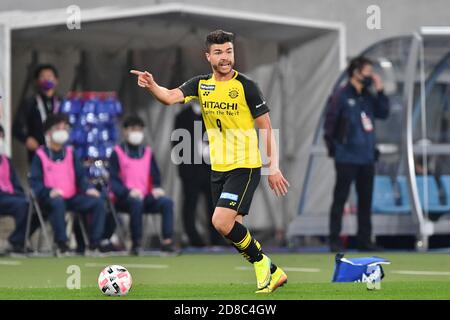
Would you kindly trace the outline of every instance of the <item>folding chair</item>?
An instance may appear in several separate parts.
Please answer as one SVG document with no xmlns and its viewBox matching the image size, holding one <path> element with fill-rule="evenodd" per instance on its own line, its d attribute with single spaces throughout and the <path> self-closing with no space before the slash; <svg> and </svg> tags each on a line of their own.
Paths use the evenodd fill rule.
<svg viewBox="0 0 450 320">
<path fill-rule="evenodd" d="M 110 194 L 108 189 L 105 184 L 106 183 L 102 183 L 102 186 L 103 190 L 106 190 L 106 198 L 107 204 L 109 211 L 112 215 L 116 225 L 117 235 L 121 243 L 124 247 L 126 247 L 125 236 L 125 232 L 123 226 L 116 209 L 114 205 L 113 196 L 114 195 Z"/>
<path fill-rule="evenodd" d="M 31 247 L 30 235 L 31 231 L 31 225 L 35 211 L 38 218 L 39 223 L 40 227 L 40 234 L 36 250 L 34 251 L 39 251 L 40 245 L 40 238 L 42 233 L 46 245 L 49 249 L 52 254 L 56 255 L 56 251 L 54 245 L 53 247 L 44 217 L 38 201 L 32 189 L 30 187 L 29 193 L 29 197 L 30 203 L 27 220 L 26 232 L 24 248 L 26 250 L 27 247 Z M 66 233 L 73 233 L 74 220 L 78 220 L 80 227 L 83 240 L 88 247 L 89 245 L 89 239 L 87 231 L 82 215 L 78 213 L 74 212 L 68 212 L 71 218 L 66 226 Z"/>
<path fill-rule="evenodd" d="M 154 214 L 147 213 L 143 212 L 143 218 L 142 222 L 144 231 L 143 236 L 142 243 L 143 245 L 148 242 L 148 238 L 149 234 L 158 236 L 160 243 L 162 239 L 161 235 L 160 230 L 157 226 L 158 225 L 157 221 L 158 217 Z M 129 217 L 129 213 L 125 212 L 118 212 L 115 207 L 114 202 L 111 198 L 108 198 L 108 203 L 110 207 L 111 212 L 112 212 L 118 228 L 117 232 L 120 240 L 126 248 L 126 239 L 130 239 L 129 231 L 129 224 L 126 229 L 120 220 L 119 214 L 123 214 Z M 148 225 L 150 225 L 150 233 L 145 232 Z"/>
<path fill-rule="evenodd" d="M 151 236 L 156 236 L 159 240 L 161 244 L 162 240 L 162 236 L 160 230 L 161 229 L 157 226 L 161 224 L 159 223 L 158 222 L 158 218 L 156 214 L 152 213 L 148 213 L 144 212 L 143 217 L 143 226 L 145 231 L 146 227 L 150 224 L 150 232 L 146 232 L 144 233 L 145 239 L 144 239 L 146 243 L 152 243 L 152 238 Z M 150 236 L 150 241 L 146 240 L 149 238 L 149 234 Z M 160 217 L 159 220 L 161 219 Z"/>
<path fill-rule="evenodd" d="M 11 228 L 14 227 L 14 222 L 11 221 L 15 218 L 13 216 L 9 215 L 4 215 L 0 214 L 0 234 L 5 235 L 7 235 L 7 233 L 10 233 Z M 3 237 L 0 237 L 0 245 L 2 248 L 8 244 L 9 242 L 7 236 L 5 237 L 1 236 Z M 7 222 L 9 219 L 11 222 L 10 226 L 12 227 L 10 228 L 8 228 L 7 224 L 3 222 Z M 0 252 L 0 256 L 2 256 L 4 252 Z"/>
<path fill-rule="evenodd" d="M 28 194 L 29 199 L 30 203 L 27 220 L 26 232 L 25 237 L 24 250 L 26 253 L 27 248 L 31 246 L 30 238 L 31 226 L 32 221 L 35 211 L 38 218 L 39 223 L 40 227 L 40 235 L 42 234 L 45 242 L 51 253 L 54 254 L 56 253 L 55 249 L 50 240 L 50 237 L 47 228 L 46 223 L 41 210 L 38 202 L 34 193 L 30 187 Z M 40 243 L 39 239 L 37 248 L 38 249 L 34 251 L 39 251 Z"/>
<path fill-rule="evenodd" d="M 89 247 L 90 242 L 89 239 L 87 230 L 83 215 L 80 214 L 80 213 L 69 211 L 69 220 L 66 225 L 66 233 L 69 234 L 74 235 L 75 233 L 74 229 L 75 227 L 75 221 L 78 221 L 80 227 L 81 235 L 83 239 L 85 246 Z"/>
</svg>

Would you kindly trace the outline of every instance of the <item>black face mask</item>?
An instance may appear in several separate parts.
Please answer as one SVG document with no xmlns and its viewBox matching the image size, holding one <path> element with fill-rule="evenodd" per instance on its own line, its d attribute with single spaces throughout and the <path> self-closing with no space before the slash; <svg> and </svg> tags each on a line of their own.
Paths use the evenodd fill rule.
<svg viewBox="0 0 450 320">
<path fill-rule="evenodd" d="M 365 76 L 361 81 L 362 86 L 365 88 L 367 88 L 371 86 L 373 82 L 373 80 L 371 76 Z"/>
</svg>

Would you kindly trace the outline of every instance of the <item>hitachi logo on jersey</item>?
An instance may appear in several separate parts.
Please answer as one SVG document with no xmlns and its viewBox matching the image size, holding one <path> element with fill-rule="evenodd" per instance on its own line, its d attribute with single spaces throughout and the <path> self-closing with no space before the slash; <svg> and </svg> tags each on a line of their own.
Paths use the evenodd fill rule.
<svg viewBox="0 0 450 320">
<path fill-rule="evenodd" d="M 215 85 L 211 84 L 212 85 L 206 84 L 200 84 L 200 89 L 203 90 L 207 90 L 211 91 L 215 90 Z"/>
<path fill-rule="evenodd" d="M 216 108 L 224 110 L 237 110 L 238 106 L 238 104 L 236 103 L 218 102 L 212 101 L 206 101 L 202 103 L 203 108 L 206 109 L 216 109 Z"/>
</svg>

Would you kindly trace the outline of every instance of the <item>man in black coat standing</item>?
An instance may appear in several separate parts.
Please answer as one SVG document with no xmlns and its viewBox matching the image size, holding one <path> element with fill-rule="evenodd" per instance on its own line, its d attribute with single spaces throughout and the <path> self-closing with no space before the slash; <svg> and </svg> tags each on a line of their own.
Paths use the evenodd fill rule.
<svg viewBox="0 0 450 320">
<path fill-rule="evenodd" d="M 26 99 L 19 108 L 16 114 L 13 125 L 13 133 L 14 137 L 24 144 L 28 152 L 28 159 L 30 163 L 38 147 L 45 144 L 43 125 L 48 115 L 59 112 L 61 102 L 61 98 L 56 95 L 56 88 L 58 84 L 58 70 L 52 65 L 48 64 L 38 65 L 35 71 L 34 76 L 36 91 L 34 95 Z"/>
<path fill-rule="evenodd" d="M 375 171 L 375 163 L 378 157 L 378 152 L 376 146 L 375 119 L 386 119 L 389 114 L 390 106 L 388 97 L 384 94 L 382 78 L 373 71 L 373 62 L 365 57 L 357 57 L 350 62 L 347 70 L 349 79 L 347 84 L 334 93 L 329 102 L 324 125 L 324 137 L 328 150 L 328 154 L 335 160 L 336 180 L 333 197 L 333 201 L 330 211 L 330 251 L 338 252 L 344 249 L 340 236 L 344 206 L 350 192 L 351 184 L 355 183 L 358 200 L 358 231 L 357 238 L 359 251 L 377 251 L 381 249 L 374 244 L 371 239 L 372 234 L 371 213 L 373 186 Z M 370 90 L 373 85 L 375 93 Z"/>
</svg>

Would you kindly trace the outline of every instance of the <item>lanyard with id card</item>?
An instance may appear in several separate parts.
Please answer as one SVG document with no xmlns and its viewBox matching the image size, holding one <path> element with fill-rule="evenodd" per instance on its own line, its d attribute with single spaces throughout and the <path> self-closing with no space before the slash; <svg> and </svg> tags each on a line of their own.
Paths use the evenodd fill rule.
<svg viewBox="0 0 450 320">
<path fill-rule="evenodd" d="M 367 115 L 363 110 L 361 113 L 361 119 L 362 125 L 364 129 L 365 132 L 372 132 L 374 128 L 373 129 L 373 124 L 371 119 Z"/>
</svg>

